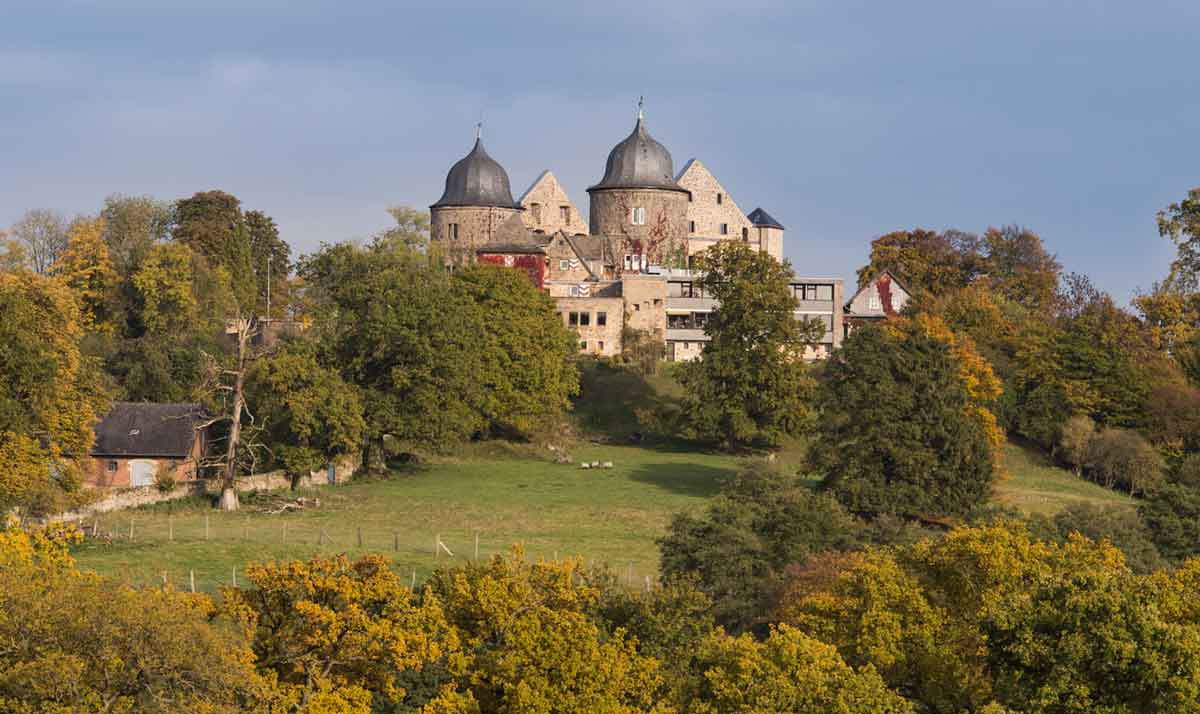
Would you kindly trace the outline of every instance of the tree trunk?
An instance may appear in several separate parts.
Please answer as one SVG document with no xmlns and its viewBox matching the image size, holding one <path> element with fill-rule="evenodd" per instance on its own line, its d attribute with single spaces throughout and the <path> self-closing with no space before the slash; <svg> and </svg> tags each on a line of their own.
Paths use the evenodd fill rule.
<svg viewBox="0 0 1200 714">
<path fill-rule="evenodd" d="M 230 417 L 230 427 L 222 483 L 222 493 L 219 505 L 222 511 L 238 511 L 239 503 L 236 488 L 237 449 L 239 445 L 241 432 L 241 417 L 244 406 L 244 383 L 246 355 L 251 329 L 249 320 L 239 321 L 238 331 L 237 364 L 233 389 L 233 405 Z"/>
</svg>

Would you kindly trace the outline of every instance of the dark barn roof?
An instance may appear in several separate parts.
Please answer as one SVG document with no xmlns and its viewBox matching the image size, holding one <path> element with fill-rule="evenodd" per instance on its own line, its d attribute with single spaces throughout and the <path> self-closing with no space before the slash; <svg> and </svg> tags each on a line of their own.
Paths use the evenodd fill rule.
<svg viewBox="0 0 1200 714">
<path fill-rule="evenodd" d="M 766 227 L 784 230 L 784 226 L 777 221 L 764 210 L 760 206 L 750 213 L 747 218 L 755 227 Z"/>
<path fill-rule="evenodd" d="M 453 165 L 447 176 L 443 196 L 430 207 L 455 206 L 472 206 L 485 207 L 522 208 L 512 198 L 508 175 L 501 165 L 488 155 L 482 144 L 481 140 L 477 139 L 473 148 L 465 157 Z"/>
<path fill-rule="evenodd" d="M 662 144 L 649 135 L 643 120 L 640 116 L 632 133 L 613 148 L 608 157 L 604 176 L 599 183 L 589 187 L 588 191 L 619 188 L 624 189 L 651 188 L 686 191 L 675 182 L 672 156 Z"/>
<path fill-rule="evenodd" d="M 116 402 L 95 427 L 95 442 L 90 454 L 94 456 L 135 456 L 185 458 L 190 454 L 195 438 L 195 428 L 204 416 L 202 405 L 187 403 L 146 403 Z"/>
</svg>

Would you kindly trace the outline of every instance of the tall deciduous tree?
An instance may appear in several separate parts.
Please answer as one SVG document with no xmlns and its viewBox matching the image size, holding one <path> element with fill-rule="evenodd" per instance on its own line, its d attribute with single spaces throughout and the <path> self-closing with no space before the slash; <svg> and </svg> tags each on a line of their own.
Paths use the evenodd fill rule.
<svg viewBox="0 0 1200 714">
<path fill-rule="evenodd" d="M 259 293 L 253 263 L 254 255 L 249 231 L 238 198 L 221 191 L 198 192 L 189 198 L 178 201 L 175 206 L 172 234 L 173 239 L 186 245 L 208 261 L 210 266 L 224 268 L 229 274 L 233 297 L 240 311 L 248 316 L 252 314 Z"/>
<path fill-rule="evenodd" d="M 31 269 L 38 274 L 47 274 L 67 244 L 67 220 L 58 212 L 48 209 L 33 209 L 25 213 L 11 228 L 12 235 L 23 247 Z"/>
<path fill-rule="evenodd" d="M 701 254 L 697 266 L 703 273 L 704 291 L 718 300 L 720 305 L 711 313 L 704 329 L 709 339 L 700 360 L 685 364 L 678 377 L 687 393 L 683 410 L 685 431 L 702 440 L 717 443 L 727 448 L 776 445 L 786 436 L 798 434 L 811 417 L 807 400 L 814 385 L 802 360 L 804 349 L 823 335 L 825 326 L 815 322 L 799 322 L 795 316 L 795 302 L 789 287 L 790 265 L 735 241 L 724 241 Z"/>
<path fill-rule="evenodd" d="M 552 299 L 533 285 L 523 273 L 497 266 L 475 265 L 453 272 L 450 288 L 467 296 L 476 306 L 480 332 L 477 337 L 486 372 L 482 382 L 487 388 L 481 403 L 482 413 L 492 431 L 499 435 L 526 437 L 551 425 L 569 406 L 569 399 L 579 392 L 579 376 L 575 361 L 577 337 L 565 328 Z"/>
<path fill-rule="evenodd" d="M 51 467 L 65 459 L 85 457 L 93 443 L 92 425 L 106 407 L 107 399 L 101 387 L 97 366 L 80 354 L 79 342 L 83 334 L 78 307 L 72 294 L 60 281 L 27 272 L 0 275 L 0 369 L 0 449 L 7 458 L 0 476 L 0 507 L 16 506 L 38 491 L 74 489 L 77 473 L 71 468 Z"/>
<path fill-rule="evenodd" d="M 965 375 L 971 371 L 954 345 L 914 321 L 897 329 L 869 326 L 854 332 L 826 367 L 822 403 L 824 407 L 812 451 L 813 464 L 825 474 L 824 487 L 832 490 L 851 511 L 919 516 L 950 516 L 963 514 L 987 500 L 996 471 L 994 438 L 977 410 L 986 408 L 975 397 Z"/>
<path fill-rule="evenodd" d="M 171 203 L 146 196 L 128 196 L 116 194 L 107 197 L 100 215 L 105 221 L 104 238 L 115 266 L 121 275 L 127 277 L 136 272 L 142 260 L 153 246 L 166 240 L 169 235 L 173 214 Z"/>
<path fill-rule="evenodd" d="M 116 330 L 115 318 L 118 284 L 118 276 L 103 237 L 105 229 L 104 218 L 76 220 L 68 231 L 68 244 L 54 266 L 54 272 L 64 281 L 74 294 L 80 308 L 81 328 L 88 333 L 96 332 L 110 334 Z"/>
<path fill-rule="evenodd" d="M 306 340 L 285 343 L 279 351 L 256 362 L 251 368 L 247 383 L 248 409 L 263 430 L 264 439 L 276 462 L 293 474 L 305 474 L 361 447 L 365 429 L 362 401 L 355 389 L 344 381 L 336 370 L 319 365 L 315 345 Z"/>
<path fill-rule="evenodd" d="M 985 233 L 982 241 L 986 256 L 981 263 L 989 290 L 1031 310 L 1039 311 L 1052 309 L 1057 294 L 1061 266 L 1054 257 L 1046 251 L 1040 237 L 1026 228 L 1011 225 L 1000 229 L 990 227 Z"/>
</svg>

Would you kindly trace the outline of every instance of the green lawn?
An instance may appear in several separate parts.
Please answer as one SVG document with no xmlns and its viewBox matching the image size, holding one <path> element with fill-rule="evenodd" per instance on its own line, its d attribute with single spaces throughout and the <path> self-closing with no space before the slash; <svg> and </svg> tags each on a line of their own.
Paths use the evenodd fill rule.
<svg viewBox="0 0 1200 714">
<path fill-rule="evenodd" d="M 134 583 L 161 582 L 164 571 L 172 582 L 187 588 L 189 571 L 194 571 L 198 589 L 210 590 L 232 581 L 234 570 L 249 562 L 340 553 L 353 556 L 375 551 L 389 556 L 402 573 L 416 571 L 418 580 L 450 555 L 433 556 L 438 534 L 458 562 L 473 557 L 477 531 L 481 558 L 522 542 L 529 557 L 578 556 L 609 564 L 623 576 L 639 581 L 657 571 L 656 543 L 674 511 L 701 506 L 738 465 L 734 457 L 654 448 L 587 444 L 572 451 L 573 465 L 564 465 L 528 458 L 478 458 L 438 464 L 385 481 L 358 483 L 300 494 L 321 498 L 321 507 L 279 515 L 251 512 L 252 499 L 240 514 L 223 514 L 199 503 L 145 508 L 100 516 L 100 531 L 113 534 L 111 544 L 90 540 L 75 553 L 81 566 Z M 613 461 L 612 469 L 579 469 L 582 460 Z M 127 539 L 131 518 L 134 526 L 134 540 Z M 363 546 L 357 546 L 360 527 Z"/>
<path fill-rule="evenodd" d="M 1107 489 L 1078 477 L 1066 470 L 1053 466 L 1038 452 L 1011 444 L 1005 446 L 1005 465 L 1010 475 L 997 486 L 996 501 L 1030 513 L 1050 515 L 1073 503 L 1086 502 L 1096 505 L 1136 505 L 1135 500 L 1123 494 Z"/>
</svg>

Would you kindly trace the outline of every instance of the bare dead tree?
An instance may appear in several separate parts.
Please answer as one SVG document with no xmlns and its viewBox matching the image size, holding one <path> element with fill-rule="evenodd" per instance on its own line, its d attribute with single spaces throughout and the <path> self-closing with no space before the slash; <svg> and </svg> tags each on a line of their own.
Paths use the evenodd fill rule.
<svg viewBox="0 0 1200 714">
<path fill-rule="evenodd" d="M 235 344 L 231 362 L 226 364 L 206 353 L 207 375 L 204 389 L 212 400 L 220 404 L 219 413 L 202 424 L 200 428 L 206 428 L 218 423 L 228 423 L 228 433 L 223 439 L 223 453 L 217 454 L 204 460 L 201 465 L 218 469 L 221 484 L 220 509 L 227 511 L 239 510 L 239 503 L 236 487 L 236 476 L 244 470 L 254 471 L 258 462 L 257 453 L 265 448 L 257 438 L 261 431 L 253 415 L 247 408 L 244 389 L 247 372 L 253 362 L 269 354 L 270 350 L 255 349 L 254 341 L 261 333 L 261 323 L 257 318 L 240 316 L 231 322 Z"/>
</svg>

